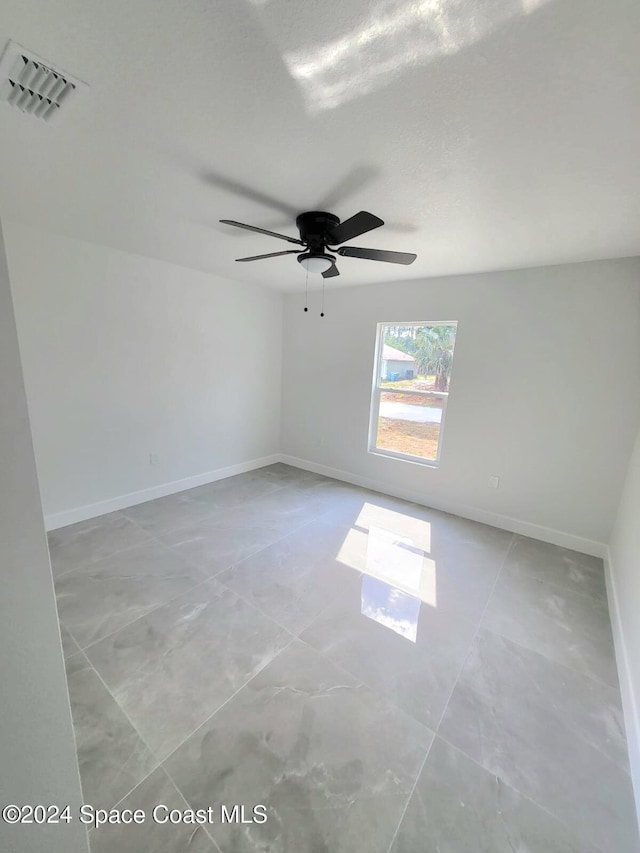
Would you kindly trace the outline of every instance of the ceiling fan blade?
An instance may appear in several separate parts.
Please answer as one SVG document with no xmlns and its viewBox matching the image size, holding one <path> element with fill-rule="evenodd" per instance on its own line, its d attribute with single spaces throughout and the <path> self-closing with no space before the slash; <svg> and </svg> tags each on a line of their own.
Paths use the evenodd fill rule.
<svg viewBox="0 0 640 853">
<path fill-rule="evenodd" d="M 257 256 L 253 256 L 236 259 L 236 262 L 241 262 L 254 261 L 262 259 L 286 255 L 291 254 L 297 254 L 300 252 L 297 250 L 286 250 L 284 251 L 266 254 L 262 254 Z"/>
<path fill-rule="evenodd" d="M 341 256 L 354 257 L 386 262 L 407 265 L 413 263 L 416 259 L 418 255 L 411 253 L 407 253 L 347 246 L 336 250 Z"/>
<path fill-rule="evenodd" d="M 340 275 L 339 271 L 335 263 L 329 268 L 329 269 L 322 273 L 322 277 L 325 278 L 335 277 Z"/>
<path fill-rule="evenodd" d="M 219 222 L 255 232 L 286 240 L 286 241 L 300 245 L 305 245 L 301 240 L 294 238 L 268 230 L 231 220 L 223 219 Z"/>
<path fill-rule="evenodd" d="M 332 232 L 329 242 L 331 245 L 338 244 L 345 242 L 367 232 L 384 225 L 383 220 L 376 216 L 366 211 L 361 211 L 338 225 Z"/>
</svg>

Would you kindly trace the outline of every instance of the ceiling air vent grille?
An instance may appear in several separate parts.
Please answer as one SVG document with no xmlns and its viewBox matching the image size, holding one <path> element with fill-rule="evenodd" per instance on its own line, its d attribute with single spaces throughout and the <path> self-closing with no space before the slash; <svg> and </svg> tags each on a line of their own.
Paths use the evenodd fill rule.
<svg viewBox="0 0 640 853">
<path fill-rule="evenodd" d="M 13 42 L 9 41 L 0 62 L 0 99 L 26 113 L 49 123 L 57 118 L 63 107 L 66 109 L 68 103 L 74 99 L 78 92 L 88 88 L 85 84 L 65 73 Z"/>
</svg>

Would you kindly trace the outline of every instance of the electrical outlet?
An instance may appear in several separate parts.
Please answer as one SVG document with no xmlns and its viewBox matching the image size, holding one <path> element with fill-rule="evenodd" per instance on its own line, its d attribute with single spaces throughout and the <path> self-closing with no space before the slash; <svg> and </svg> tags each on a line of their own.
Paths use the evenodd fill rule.
<svg viewBox="0 0 640 853">
<path fill-rule="evenodd" d="M 496 475 L 493 475 L 489 477 L 488 484 L 489 488 L 497 489 L 499 486 L 500 477 Z"/>
<path fill-rule="evenodd" d="M 149 464 L 152 465 L 158 465 L 160 461 L 160 458 L 158 453 L 150 453 L 149 456 Z"/>
</svg>

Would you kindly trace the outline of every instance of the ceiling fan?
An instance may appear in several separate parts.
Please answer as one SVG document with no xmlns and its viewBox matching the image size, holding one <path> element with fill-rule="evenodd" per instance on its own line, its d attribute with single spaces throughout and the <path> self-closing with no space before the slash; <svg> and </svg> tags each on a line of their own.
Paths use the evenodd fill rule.
<svg viewBox="0 0 640 853">
<path fill-rule="evenodd" d="M 310 211 L 299 214 L 295 221 L 300 235 L 300 239 L 232 220 L 222 219 L 222 223 L 275 237 L 303 247 L 303 251 L 296 249 L 235 259 L 239 262 L 247 262 L 296 253 L 298 262 L 309 272 L 321 274 L 325 278 L 335 277 L 340 274 L 336 264 L 336 255 L 407 265 L 416 260 L 417 254 L 339 245 L 385 224 L 382 219 L 368 212 L 361 211 L 343 222 L 336 216 L 330 213 L 319 211 Z"/>
</svg>

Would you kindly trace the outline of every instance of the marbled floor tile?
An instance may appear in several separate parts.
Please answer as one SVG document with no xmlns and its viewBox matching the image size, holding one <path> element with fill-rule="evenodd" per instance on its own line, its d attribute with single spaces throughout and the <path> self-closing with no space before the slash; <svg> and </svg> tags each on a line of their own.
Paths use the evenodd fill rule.
<svg viewBox="0 0 640 853">
<path fill-rule="evenodd" d="M 460 543 L 465 542 L 476 544 L 502 545 L 503 544 L 510 545 L 514 534 L 510 532 L 481 522 L 444 512 L 438 512 L 433 519 L 433 527 L 440 541 L 452 540 Z"/>
<path fill-rule="evenodd" d="M 62 625 L 60 625 L 62 644 L 64 658 L 66 659 L 79 652 L 80 650 L 75 641 L 67 629 Z"/>
<path fill-rule="evenodd" d="M 302 491 L 286 486 L 271 494 L 245 504 L 220 511 L 211 521 L 214 525 L 228 529 L 239 527 L 251 527 L 264 528 L 277 531 L 280 537 L 291 533 L 298 528 L 311 522 L 324 515 L 330 507 L 330 498 L 318 493 L 316 489 Z"/>
<path fill-rule="evenodd" d="M 518 536 L 504 566 L 514 574 L 520 573 L 560 586 L 569 591 L 586 593 L 606 602 L 606 589 L 603 564 L 601 559 L 533 539 L 522 536 Z"/>
<path fill-rule="evenodd" d="M 163 758 L 171 752 L 237 690 L 270 661 L 292 639 L 289 634 L 236 595 L 210 580 L 87 649 L 87 655 L 113 694 L 156 755 Z"/>
<path fill-rule="evenodd" d="M 295 640 L 164 762 L 167 770 L 193 808 L 215 803 L 264 804 L 273 815 L 353 805 L 374 797 L 408 797 L 433 737 L 430 731 L 303 643 Z M 240 849 L 242 829 L 218 825 L 212 834 L 224 850 Z M 303 824 L 298 833 L 308 848 L 315 829 L 311 823 L 305 839 Z M 345 837 L 355 831 L 346 813 Z"/>
<path fill-rule="evenodd" d="M 406 795 L 382 797 L 378 796 L 360 800 L 346 802 L 343 806 L 313 809 L 302 805 L 299 809 L 289 808 L 278 811 L 272 808 L 268 812 L 268 820 L 262 824 L 249 824 L 244 826 L 220 827 L 214 831 L 221 853 L 387 853 L 406 803 Z"/>
<path fill-rule="evenodd" d="M 365 502 L 353 517 L 339 557 L 352 566 L 417 596 L 437 610 L 460 614 L 476 622 L 483 611 L 511 543 L 512 534 L 458 518 L 459 526 L 450 516 L 391 498 Z M 345 518 L 344 514 L 330 512 L 323 520 Z M 348 550 L 357 555 L 357 563 L 345 555 Z"/>
<path fill-rule="evenodd" d="M 407 611 L 404 593 L 389 587 L 389 599 L 378 588 L 379 584 L 364 577 L 356 583 L 341 586 L 335 602 L 322 612 L 301 635 L 302 639 L 386 697 L 421 722 L 433 729 L 437 727 L 476 630 L 476 623 L 456 614 L 445 613 L 424 603 Z"/>
<path fill-rule="evenodd" d="M 435 589 L 435 605 L 443 612 L 457 612 L 473 620 L 479 619 L 485 607 L 510 547 L 512 534 L 497 530 L 493 533 L 478 532 L 478 538 L 468 535 L 458 538 L 442 533 L 435 524 L 432 528 L 432 548 L 425 561 L 421 591 Z"/>
<path fill-rule="evenodd" d="M 618 679 L 610 620 L 606 600 L 583 593 L 569 590 L 564 586 L 544 582 L 533 576 L 506 566 L 499 578 L 484 616 L 483 625 L 500 634 L 559 662 L 600 680 L 613 687 L 618 687 Z"/>
<path fill-rule="evenodd" d="M 330 554 L 335 531 L 331 528 L 314 525 L 312 530 L 306 527 L 238 563 L 229 569 L 217 575 L 216 579 L 249 601 L 293 634 L 297 634 L 304 628 L 353 581 L 357 573 L 332 559 Z"/>
<path fill-rule="evenodd" d="M 275 464 L 256 469 L 255 474 L 266 479 L 271 482 L 285 486 L 292 485 L 298 488 L 311 488 L 317 484 L 327 482 L 327 478 L 321 475 L 308 471 L 281 463 L 275 463 Z"/>
<path fill-rule="evenodd" d="M 122 511 L 124 515 L 135 522 L 139 526 L 154 535 L 160 532 L 167 532 L 198 521 L 210 515 L 215 508 L 203 502 L 193 498 L 190 490 L 176 494 L 173 494 L 133 506 Z"/>
<path fill-rule="evenodd" d="M 258 470 L 256 470 L 209 483 L 189 490 L 190 499 L 205 504 L 211 508 L 221 508 L 225 509 L 268 497 L 270 495 L 276 493 L 282 488 L 282 484 L 260 476 Z"/>
<path fill-rule="evenodd" d="M 338 521 L 332 513 L 305 527 L 300 533 L 314 533 L 315 540 L 319 542 L 321 536 L 324 543 L 323 560 L 336 563 L 381 579 L 398 586 L 435 604 L 433 597 L 436 581 L 435 566 L 429 557 L 429 529 L 422 520 L 402 515 L 395 509 L 391 514 L 384 506 L 367 504 L 362 512 L 351 524 Z"/>
<path fill-rule="evenodd" d="M 137 732 L 82 654 L 77 654 L 66 660 L 67 676 L 84 801 L 97 807 L 108 808 L 113 806 L 145 777 L 157 763 Z"/>
<path fill-rule="evenodd" d="M 188 809 L 188 805 L 162 768 L 158 768 L 123 799 L 118 805 L 119 809 L 143 810 L 146 818 L 143 824 L 111 824 L 102 826 L 90 833 L 91 853 L 187 853 L 219 853 L 203 827 L 186 823 L 161 823 L 153 821 L 153 809 L 160 804 L 167 807 L 157 813 L 160 822 L 164 820 L 169 810 L 177 809 L 183 812 Z"/>
<path fill-rule="evenodd" d="M 351 529 L 348 525 L 325 519 L 325 515 L 295 530 L 285 538 L 281 539 L 278 544 L 286 544 L 293 560 L 303 558 L 308 565 L 324 563 L 335 561 L 341 562 L 341 554 L 344 550 L 345 543 L 348 543 Z M 346 562 L 341 563 L 355 569 L 357 564 L 351 566 Z M 359 547 L 359 552 L 363 554 L 363 548 Z"/>
<path fill-rule="evenodd" d="M 120 512 L 113 512 L 108 514 L 55 530 L 48 533 L 48 540 L 54 578 L 68 571 L 85 566 L 95 561 L 144 542 L 149 539 L 150 535 Z"/>
<path fill-rule="evenodd" d="M 358 510 L 367 500 L 374 500 L 378 498 L 394 499 L 371 490 L 345 481 L 331 478 L 325 478 L 321 482 L 317 483 L 315 487 L 319 493 L 323 493 L 335 499 L 337 510 L 341 507 L 341 498 L 345 499 L 345 505 L 354 506 Z M 350 497 L 356 500 L 353 503 L 349 502 Z"/>
<path fill-rule="evenodd" d="M 82 649 L 203 581 L 207 574 L 189 565 L 176 554 L 154 541 L 150 541 L 91 564 L 84 569 L 65 574 L 56 583 L 56 596 L 60 620 L 69 630 Z"/>
<path fill-rule="evenodd" d="M 599 853 L 595 848 L 571 835 L 562 823 L 509 786 L 503 780 L 482 768 L 462 753 L 436 736 L 390 853 L 415 853 L 419 851 L 445 853 Z"/>
<path fill-rule="evenodd" d="M 638 836 L 627 756 L 622 713 L 618 691 L 485 630 L 481 629 L 454 690 L 438 733 L 507 783 L 553 814 L 584 842 L 617 853 L 638 853 Z"/>
<path fill-rule="evenodd" d="M 404 519 L 409 523 L 413 520 L 417 522 L 428 522 L 431 512 L 436 516 L 437 512 L 397 498 L 337 480 L 329 480 L 324 483 L 318 484 L 314 490 L 314 494 L 330 499 L 330 505 L 326 516 L 327 520 L 348 524 L 363 529 L 368 529 L 370 523 L 391 522 Z"/>
<path fill-rule="evenodd" d="M 410 540 L 415 547 L 429 553 L 431 549 L 432 537 L 432 522 L 429 518 L 429 511 L 424 508 L 420 510 L 415 505 L 390 497 L 373 493 L 362 493 L 362 505 L 356 505 L 357 512 L 350 520 L 351 526 L 364 531 L 381 530 L 393 535 L 397 538 Z"/>
<path fill-rule="evenodd" d="M 278 529 L 261 526 L 223 526 L 217 518 L 215 522 L 209 519 L 158 535 L 160 540 L 192 565 L 198 567 L 208 578 L 228 568 L 235 563 L 263 549 L 284 536 Z"/>
</svg>

